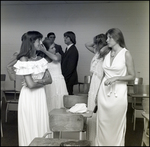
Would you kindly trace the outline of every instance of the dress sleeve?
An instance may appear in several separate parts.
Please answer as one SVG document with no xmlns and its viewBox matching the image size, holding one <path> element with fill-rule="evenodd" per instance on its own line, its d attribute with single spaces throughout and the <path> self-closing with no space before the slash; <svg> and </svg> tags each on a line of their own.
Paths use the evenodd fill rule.
<svg viewBox="0 0 150 147">
<path fill-rule="evenodd" d="M 37 61 L 22 61 L 18 60 L 16 64 L 14 66 L 16 74 L 17 75 L 26 75 L 33 74 L 37 74 L 45 72 L 45 71 L 48 67 L 47 66 L 48 63 L 46 59 L 43 58 Z"/>
</svg>

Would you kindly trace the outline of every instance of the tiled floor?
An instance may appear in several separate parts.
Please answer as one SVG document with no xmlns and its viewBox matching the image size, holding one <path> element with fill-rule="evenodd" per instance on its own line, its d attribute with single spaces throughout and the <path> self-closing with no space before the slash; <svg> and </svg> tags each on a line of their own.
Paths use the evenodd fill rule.
<svg viewBox="0 0 150 147">
<path fill-rule="evenodd" d="M 2 125 L 3 133 L 3 135 L 5 136 L 1 137 L 1 146 L 18 146 L 18 136 L 17 119 L 17 112 L 9 112 L 8 115 L 8 120 L 6 124 L 5 119 L 5 110 L 6 104 L 3 102 L 1 114 Z M 142 135 L 143 131 L 143 119 L 139 118 L 137 120 L 136 125 L 136 129 L 137 130 L 133 131 L 132 114 L 132 111 L 131 104 L 130 102 L 128 106 L 127 119 L 127 127 L 126 134 L 125 145 L 128 146 L 141 146 Z M 12 96 L 7 96 L 10 97 Z"/>
</svg>

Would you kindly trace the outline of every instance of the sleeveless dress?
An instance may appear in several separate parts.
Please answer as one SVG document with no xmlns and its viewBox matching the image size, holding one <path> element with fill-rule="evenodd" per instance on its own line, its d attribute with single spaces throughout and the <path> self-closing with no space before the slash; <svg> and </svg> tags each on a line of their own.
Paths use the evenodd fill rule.
<svg viewBox="0 0 150 147">
<path fill-rule="evenodd" d="M 127 50 L 124 47 L 116 56 L 113 61 L 111 66 L 110 63 L 110 52 L 107 54 L 105 58 L 103 63 L 103 67 L 105 74 L 105 76 L 102 81 L 99 92 L 98 93 L 98 103 L 97 122 L 97 126 L 96 143 L 97 146 L 124 146 L 125 144 L 126 121 L 127 104 L 127 82 L 122 81 L 118 81 L 109 86 L 105 86 L 104 83 L 106 79 L 117 76 L 124 76 L 127 74 L 127 70 L 125 60 L 125 54 Z"/>
<path fill-rule="evenodd" d="M 55 108 L 59 108 L 64 107 L 63 102 L 63 97 L 64 95 L 68 95 L 68 91 L 67 90 L 65 81 L 61 71 L 61 65 L 58 61 L 57 63 L 52 61 L 53 62 L 48 63 L 48 69 L 51 75 L 52 79 L 52 84 L 49 84 L 45 86 L 46 91 L 47 99 L 48 112 L 49 112 L 53 109 Z"/>
<path fill-rule="evenodd" d="M 92 76 L 89 90 L 88 95 L 88 110 L 89 110 L 93 111 L 95 106 L 95 99 L 97 95 L 98 90 L 102 79 L 103 73 L 102 64 L 103 60 L 102 58 L 98 59 L 99 54 L 97 53 L 96 53 L 91 62 L 90 72 L 92 73 Z M 95 141 L 96 127 L 96 117 L 97 113 L 93 113 L 92 118 L 87 119 L 87 124 L 88 122 L 87 129 L 87 136 L 88 140 L 92 141 L 91 142 L 92 147 L 93 146 L 95 145 Z"/>
<path fill-rule="evenodd" d="M 49 119 L 47 106 L 46 99 L 46 95 L 44 87 L 31 89 L 25 86 L 23 86 L 20 92 L 18 107 L 18 128 L 19 142 L 19 146 L 28 146 L 35 137 L 42 137 L 45 133 L 49 131 Z M 16 64 L 14 65 L 15 69 L 17 75 L 26 75 L 31 74 L 33 79 L 33 80 L 42 79 L 43 76 L 45 71 L 47 68 L 47 64 L 48 62 L 43 58 L 37 61 L 26 61 L 28 62 L 20 61 L 18 60 Z"/>
</svg>

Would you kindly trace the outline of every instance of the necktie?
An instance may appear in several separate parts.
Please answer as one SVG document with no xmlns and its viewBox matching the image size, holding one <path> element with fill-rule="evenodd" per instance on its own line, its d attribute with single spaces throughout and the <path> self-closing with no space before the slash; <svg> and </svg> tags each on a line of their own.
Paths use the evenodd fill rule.
<svg viewBox="0 0 150 147">
<path fill-rule="evenodd" d="M 67 48 L 66 46 L 65 53 L 67 52 Z"/>
</svg>

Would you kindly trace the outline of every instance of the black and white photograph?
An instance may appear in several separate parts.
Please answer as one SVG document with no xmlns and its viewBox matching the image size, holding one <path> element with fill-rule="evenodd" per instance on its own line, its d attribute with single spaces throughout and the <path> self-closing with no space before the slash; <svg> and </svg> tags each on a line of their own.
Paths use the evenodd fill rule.
<svg viewBox="0 0 150 147">
<path fill-rule="evenodd" d="M 149 146 L 149 1 L 1 1 L 1 146 Z"/>
</svg>

